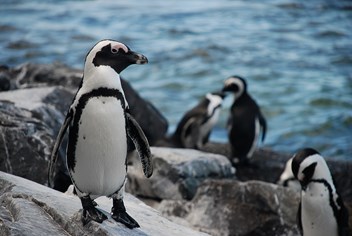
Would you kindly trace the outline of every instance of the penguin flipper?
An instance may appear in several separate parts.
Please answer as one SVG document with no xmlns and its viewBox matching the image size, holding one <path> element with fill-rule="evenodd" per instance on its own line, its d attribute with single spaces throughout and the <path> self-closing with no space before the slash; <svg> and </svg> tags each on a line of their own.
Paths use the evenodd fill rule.
<svg viewBox="0 0 352 236">
<path fill-rule="evenodd" d="M 132 116 L 129 112 L 126 111 L 125 116 L 126 114 L 127 130 L 128 136 L 130 137 L 133 142 L 140 157 L 143 168 L 143 173 L 144 171 L 145 176 L 149 178 L 152 174 L 153 173 L 152 156 L 150 149 L 150 147 L 147 139 L 142 129 L 137 122 Z"/>
<path fill-rule="evenodd" d="M 347 236 L 350 235 L 349 222 L 349 215 L 348 211 L 343 202 L 339 194 L 338 193 L 337 203 L 340 208 L 337 215 L 337 220 L 339 227 L 338 226 L 339 235 L 343 236 Z M 335 183 L 334 185 L 336 186 Z"/>
<path fill-rule="evenodd" d="M 51 153 L 48 171 L 48 183 L 49 187 L 52 186 L 52 180 L 54 168 L 55 163 L 56 163 L 58 151 L 60 147 L 65 134 L 68 127 L 73 117 L 73 113 L 72 110 L 69 110 L 69 111 L 64 121 L 64 122 L 59 131 L 59 133 L 56 139 L 53 149 Z"/>
<path fill-rule="evenodd" d="M 266 134 L 267 126 L 266 121 L 263 115 L 260 113 L 259 116 L 259 121 L 262 131 L 262 142 L 264 141 Z"/>
</svg>

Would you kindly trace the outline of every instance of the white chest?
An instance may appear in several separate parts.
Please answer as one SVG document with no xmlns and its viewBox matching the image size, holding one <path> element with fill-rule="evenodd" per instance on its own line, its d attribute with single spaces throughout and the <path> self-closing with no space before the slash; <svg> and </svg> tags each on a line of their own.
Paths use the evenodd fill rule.
<svg viewBox="0 0 352 236">
<path fill-rule="evenodd" d="M 76 162 L 74 170 L 71 174 L 77 187 L 80 191 L 94 195 L 109 195 L 113 193 L 121 187 L 125 179 L 126 173 L 126 168 L 125 163 L 127 152 L 126 130 L 124 112 L 120 101 L 114 97 L 95 97 L 88 100 L 84 108 L 79 122 L 78 137 L 75 153 L 75 158 Z"/>
<path fill-rule="evenodd" d="M 220 111 L 220 109 L 216 109 L 214 112 L 213 116 L 205 123 L 203 125 L 201 128 L 201 136 L 202 138 L 209 133 L 216 123 L 217 123 Z"/>
<path fill-rule="evenodd" d="M 248 158 L 251 158 L 255 150 L 257 145 L 260 132 L 260 126 L 259 119 L 257 116 L 254 121 L 255 122 L 254 127 L 255 125 L 254 134 L 253 142 L 249 151 L 247 155 Z"/>
<path fill-rule="evenodd" d="M 304 235 L 315 236 L 337 236 L 338 232 L 337 223 L 332 209 L 329 203 L 329 192 L 326 186 L 322 184 L 316 183 L 312 183 L 307 187 L 306 191 L 302 191 L 302 207 L 301 211 L 302 215 L 302 224 Z"/>
</svg>

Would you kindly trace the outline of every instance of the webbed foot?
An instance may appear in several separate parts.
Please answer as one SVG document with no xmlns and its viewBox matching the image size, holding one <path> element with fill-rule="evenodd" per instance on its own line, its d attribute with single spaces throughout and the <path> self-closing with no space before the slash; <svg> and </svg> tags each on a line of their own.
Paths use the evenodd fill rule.
<svg viewBox="0 0 352 236">
<path fill-rule="evenodd" d="M 138 223 L 127 213 L 122 199 L 113 199 L 112 217 L 114 220 L 123 224 L 130 229 L 140 227 Z"/>
<path fill-rule="evenodd" d="M 93 201 L 91 200 L 89 196 L 84 197 L 80 198 L 82 203 L 83 208 L 82 221 L 83 225 L 85 225 L 91 221 L 91 220 L 101 223 L 108 218 L 107 217 L 107 216 L 99 210 L 95 208 Z"/>
</svg>

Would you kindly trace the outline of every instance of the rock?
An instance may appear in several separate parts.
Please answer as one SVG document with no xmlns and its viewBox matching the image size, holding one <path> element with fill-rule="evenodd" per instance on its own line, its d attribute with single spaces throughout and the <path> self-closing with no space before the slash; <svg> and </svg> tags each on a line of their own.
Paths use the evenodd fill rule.
<svg viewBox="0 0 352 236">
<path fill-rule="evenodd" d="M 27 180 L 15 176 L 0 172 L 0 235 L 8 236 L 13 235 L 26 235 L 30 236 L 45 235 L 97 235 L 106 236 L 119 235 L 123 236 L 136 235 L 196 235 L 207 235 L 174 223 L 162 217 L 159 212 L 144 204 L 130 194 L 125 194 L 125 203 L 128 213 L 136 219 L 141 227 L 132 230 L 127 228 L 123 225 L 114 221 L 109 214 L 112 206 L 112 200 L 104 197 L 96 199 L 98 206 L 109 218 L 101 224 L 94 222 L 90 222 L 84 227 L 81 222 L 81 204 L 79 198 L 75 196 L 65 194 Z"/>
<path fill-rule="evenodd" d="M 140 196 L 158 199 L 192 199 L 197 190 L 198 186 L 206 179 L 219 179 L 234 178 L 235 170 L 226 157 L 219 155 L 207 153 L 189 149 L 179 149 L 152 147 L 154 171 L 153 176 L 148 179 L 145 178 L 141 170 L 140 161 L 135 159 L 131 160 L 132 165 L 128 168 L 128 177 L 129 181 L 127 187 L 127 191 Z"/>
<path fill-rule="evenodd" d="M 0 101 L 9 101 L 13 103 L 17 107 L 21 109 L 25 109 L 31 111 L 34 117 L 41 121 L 53 130 L 52 134 L 56 135 L 58 132 L 64 119 L 65 112 L 71 103 L 73 94 L 68 90 L 62 87 L 42 87 L 38 88 L 33 88 L 21 89 L 10 91 L 0 93 Z"/>
<path fill-rule="evenodd" d="M 46 183 L 46 174 L 48 163 L 48 158 L 52 144 L 52 130 L 40 120 L 35 117 L 34 113 L 25 109 L 18 108 L 12 102 L 1 101 L 0 106 L 0 170 L 6 172 L 15 174 L 40 183 Z"/>
<path fill-rule="evenodd" d="M 5 169 L 0 169 L 2 170 L 37 182 L 43 184 L 47 184 L 47 171 L 48 163 L 54 138 L 58 132 L 64 119 L 64 115 L 59 111 L 60 107 L 69 106 L 71 93 L 67 90 L 61 87 L 45 87 L 41 88 L 34 88 L 22 89 L 0 93 L 0 110 L 1 120 L 0 127 L 3 140 L 0 144 L 1 152 L 5 154 L 0 156 L 6 159 Z M 63 166 L 64 160 L 60 158 L 59 166 Z M 9 122 L 13 124 L 8 125 Z M 64 149 L 62 153 L 64 156 Z"/>
<path fill-rule="evenodd" d="M 207 180 L 198 189 L 197 193 L 193 199 L 189 202 L 182 200 L 175 201 L 171 200 L 166 200 L 162 201 L 158 208 L 165 216 L 177 217 L 182 218 L 181 223 L 185 221 L 200 231 L 208 233 L 214 236 L 232 235 L 245 236 L 254 235 L 258 236 L 263 235 L 271 235 L 275 236 L 288 235 L 299 235 L 296 223 L 296 216 L 299 199 L 299 192 L 295 191 L 272 184 L 256 181 L 241 182 L 236 180 Z"/>
<path fill-rule="evenodd" d="M 7 91 L 15 87 L 14 83 L 11 83 L 11 78 L 10 68 L 8 66 L 4 65 L 0 65 L 0 92 L 3 91 Z"/>
<path fill-rule="evenodd" d="M 74 90 L 78 88 L 81 81 L 82 76 L 82 72 L 80 70 L 67 67 L 67 66 L 61 63 L 45 64 L 37 64 L 28 63 L 21 65 L 14 68 L 10 68 L 9 72 L 13 80 L 16 81 L 17 88 L 43 87 L 54 86 L 62 86 L 66 88 L 74 89 Z"/>
</svg>

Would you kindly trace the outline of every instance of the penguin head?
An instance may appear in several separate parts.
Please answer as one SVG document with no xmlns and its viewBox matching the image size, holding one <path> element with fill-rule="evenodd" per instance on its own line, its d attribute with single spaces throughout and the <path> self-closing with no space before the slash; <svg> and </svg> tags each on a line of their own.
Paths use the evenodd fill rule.
<svg viewBox="0 0 352 236">
<path fill-rule="evenodd" d="M 144 64 L 148 63 L 148 59 L 144 55 L 131 51 L 129 47 L 122 43 L 112 40 L 101 40 L 89 51 L 86 57 L 85 66 L 85 71 L 88 71 L 97 67 L 105 66 L 110 67 L 118 74 L 124 70 L 127 67 L 132 64 Z"/>
<path fill-rule="evenodd" d="M 329 169 L 323 157 L 315 149 L 309 148 L 304 148 L 296 153 L 293 157 L 292 162 L 292 171 L 294 176 L 300 183 L 304 190 L 310 182 L 314 179 L 323 179 L 332 185 L 333 185 L 332 177 Z"/>
<path fill-rule="evenodd" d="M 222 104 L 224 97 L 225 99 L 225 94 L 221 91 L 217 91 L 215 92 L 207 93 L 205 97 L 206 101 L 207 99 L 208 107 L 208 115 L 211 115 L 215 109 L 220 108 Z"/>
<path fill-rule="evenodd" d="M 231 76 L 224 81 L 224 86 L 222 90 L 224 92 L 231 92 L 234 94 L 235 98 L 237 98 L 241 96 L 245 93 L 247 89 L 247 85 L 245 79 L 239 76 Z"/>
<path fill-rule="evenodd" d="M 220 91 L 213 91 L 215 92 L 210 92 L 205 95 L 205 98 L 210 101 L 214 101 L 214 103 L 216 103 L 221 104 L 223 100 L 226 96 L 226 94 L 224 92 Z"/>
<path fill-rule="evenodd" d="M 286 162 L 285 167 L 283 171 L 280 176 L 279 181 L 278 179 L 278 184 L 286 186 L 285 185 L 286 181 L 292 178 L 294 178 L 292 171 L 292 162 L 293 158 L 292 157 Z"/>
</svg>

